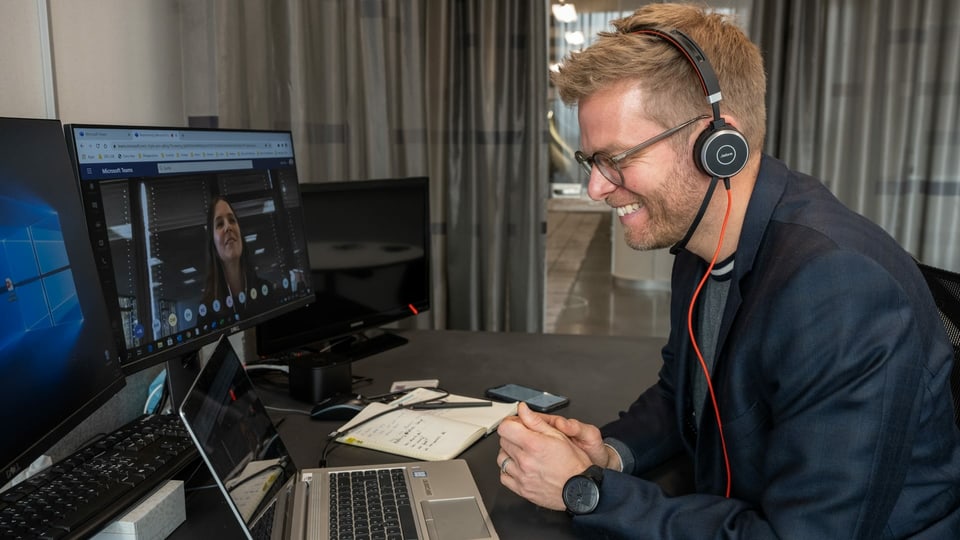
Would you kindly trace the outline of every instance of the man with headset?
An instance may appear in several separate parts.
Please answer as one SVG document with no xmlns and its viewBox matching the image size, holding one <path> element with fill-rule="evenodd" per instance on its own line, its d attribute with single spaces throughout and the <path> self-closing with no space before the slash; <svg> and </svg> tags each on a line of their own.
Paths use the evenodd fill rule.
<svg viewBox="0 0 960 540">
<path fill-rule="evenodd" d="M 578 104 L 582 146 L 576 157 L 589 173 L 588 193 L 616 209 L 628 244 L 635 249 L 673 248 L 671 327 L 658 383 L 643 393 L 618 419 L 601 428 L 557 416 L 535 414 L 521 404 L 519 417 L 501 423 L 498 461 L 503 485 L 541 507 L 571 512 L 574 523 L 614 537 L 653 538 L 960 538 L 960 433 L 954 421 L 948 380 L 953 356 L 929 292 L 913 258 L 880 228 L 842 205 L 821 183 L 761 153 L 765 129 L 765 77 L 760 52 L 736 26 L 723 17 L 688 5 L 651 4 L 620 20 L 592 46 L 569 57 L 553 79 L 565 103 Z M 640 475 L 682 453 L 693 460 L 695 492 L 671 497 Z"/>
</svg>

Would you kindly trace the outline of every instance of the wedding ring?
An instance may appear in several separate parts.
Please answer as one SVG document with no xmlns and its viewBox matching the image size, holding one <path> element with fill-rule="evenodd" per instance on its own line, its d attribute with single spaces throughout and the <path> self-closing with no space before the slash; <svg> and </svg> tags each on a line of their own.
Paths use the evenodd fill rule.
<svg viewBox="0 0 960 540">
<path fill-rule="evenodd" d="M 509 462 L 513 460 L 509 456 L 504 459 L 500 465 L 500 473 L 503 474 L 509 474 L 506 472 L 506 468 Z"/>
</svg>

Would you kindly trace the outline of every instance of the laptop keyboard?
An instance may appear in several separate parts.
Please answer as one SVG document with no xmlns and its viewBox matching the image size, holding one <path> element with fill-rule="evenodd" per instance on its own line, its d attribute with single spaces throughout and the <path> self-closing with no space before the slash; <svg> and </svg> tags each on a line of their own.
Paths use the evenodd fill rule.
<svg viewBox="0 0 960 540">
<path fill-rule="evenodd" d="M 177 417 L 170 415 L 142 416 L 45 470 L 0 494 L 0 538 L 86 538 L 172 476 L 184 466 L 196 459 L 199 453 Z"/>
<path fill-rule="evenodd" d="M 271 538 L 275 515 L 276 513 L 276 500 L 271 505 L 256 522 L 250 531 L 251 535 L 254 540 L 268 540 Z"/>
<path fill-rule="evenodd" d="M 330 539 L 361 539 L 409 540 L 418 539 L 415 521 L 404 470 L 400 468 L 337 472 L 330 473 Z"/>
</svg>

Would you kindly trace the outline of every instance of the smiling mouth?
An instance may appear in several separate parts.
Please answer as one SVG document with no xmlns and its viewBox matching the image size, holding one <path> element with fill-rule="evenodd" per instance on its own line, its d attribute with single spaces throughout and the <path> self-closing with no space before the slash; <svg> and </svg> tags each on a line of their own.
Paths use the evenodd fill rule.
<svg viewBox="0 0 960 540">
<path fill-rule="evenodd" d="M 643 206 L 639 203 L 634 203 L 615 208 L 616 212 L 619 217 L 623 217 L 639 211 Z"/>
</svg>

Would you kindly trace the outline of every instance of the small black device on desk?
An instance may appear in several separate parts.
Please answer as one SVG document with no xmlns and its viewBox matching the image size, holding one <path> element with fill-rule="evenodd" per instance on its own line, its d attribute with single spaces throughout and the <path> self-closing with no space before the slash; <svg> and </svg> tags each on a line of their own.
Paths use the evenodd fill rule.
<svg viewBox="0 0 960 540">
<path fill-rule="evenodd" d="M 521 401 L 525 403 L 533 410 L 539 412 L 550 412 L 566 406 L 570 402 L 567 397 L 552 394 L 548 392 L 517 384 L 505 384 L 499 386 L 488 388 L 485 392 L 486 397 L 508 402 L 517 401 Z"/>
</svg>

